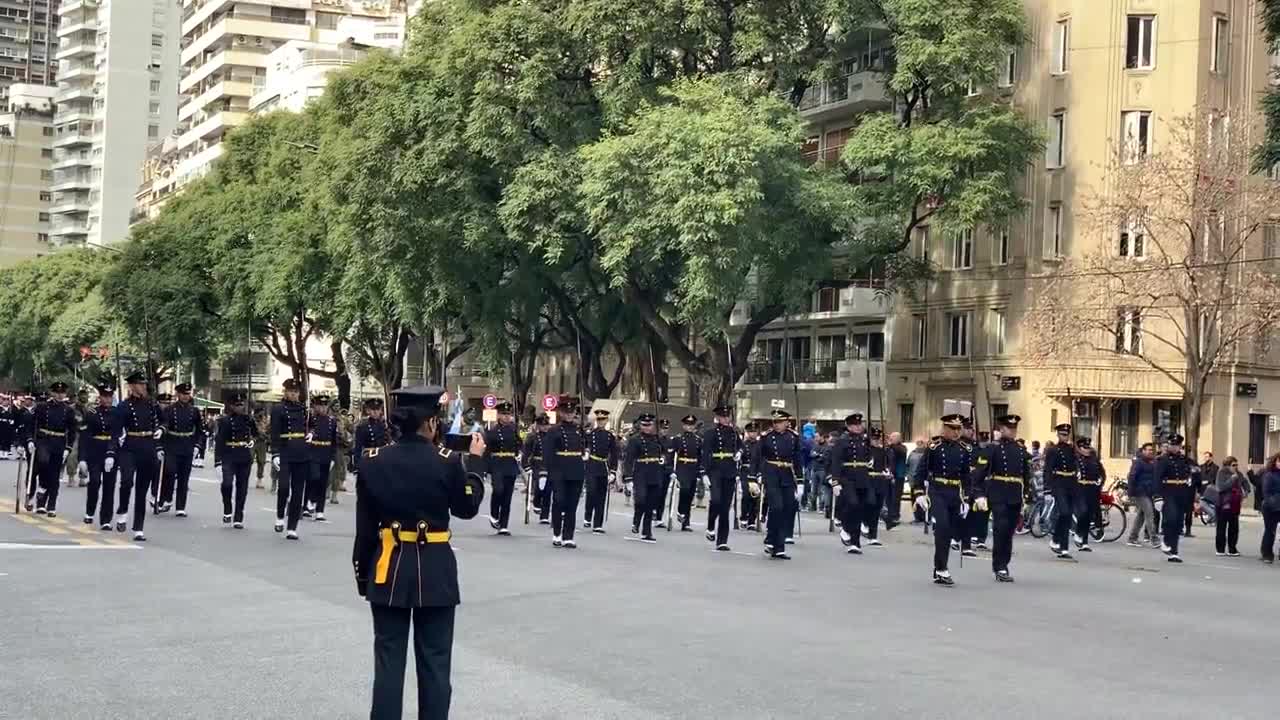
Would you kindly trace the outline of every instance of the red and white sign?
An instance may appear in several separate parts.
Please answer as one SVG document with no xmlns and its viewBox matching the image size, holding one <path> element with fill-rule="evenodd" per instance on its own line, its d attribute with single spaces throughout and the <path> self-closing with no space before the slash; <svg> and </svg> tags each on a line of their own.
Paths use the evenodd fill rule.
<svg viewBox="0 0 1280 720">
<path fill-rule="evenodd" d="M 558 406 L 558 397 L 554 395 L 544 395 L 541 405 L 544 411 L 550 412 L 555 410 Z"/>
<path fill-rule="evenodd" d="M 482 398 L 483 407 L 486 409 L 492 409 L 496 408 L 498 401 L 497 396 L 493 394 L 487 394 Z"/>
</svg>

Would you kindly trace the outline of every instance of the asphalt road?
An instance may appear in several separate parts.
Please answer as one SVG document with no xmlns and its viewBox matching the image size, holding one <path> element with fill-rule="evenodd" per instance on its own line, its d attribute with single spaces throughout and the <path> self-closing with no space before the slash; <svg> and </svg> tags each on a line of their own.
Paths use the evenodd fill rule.
<svg viewBox="0 0 1280 720">
<path fill-rule="evenodd" d="M 1054 560 L 1041 540 L 1019 539 L 1013 563 L 1016 585 L 993 583 L 989 558 L 951 563 L 958 586 L 940 589 L 929 582 L 931 546 L 918 527 L 902 526 L 862 557 L 848 556 L 818 517 L 808 518 L 790 562 L 765 559 L 757 534 L 732 535 L 733 553 L 714 553 L 701 534 L 661 533 L 655 546 L 629 540 L 621 497 L 615 495 L 608 536 L 579 533 L 578 550 L 556 550 L 544 527 L 519 525 L 511 537 L 494 537 L 483 518 L 454 525 L 464 595 L 456 632 L 453 706 L 455 718 L 839 718 L 983 718 L 1014 712 L 1037 718 L 1261 718 L 1274 715 L 1275 659 L 1280 632 L 1268 619 L 1280 617 L 1279 570 L 1255 560 L 1260 525 L 1245 524 L 1241 559 L 1215 558 L 1210 527 L 1186 544 L 1182 566 L 1167 565 L 1156 551 L 1107 544 L 1073 565 Z M 371 629 L 367 606 L 355 595 L 349 560 L 353 498 L 345 495 L 326 526 L 304 520 L 302 541 L 289 543 L 271 531 L 274 500 L 262 490 L 250 490 L 247 530 L 221 525 L 218 486 L 204 479 L 194 484 L 190 518 L 148 517 L 146 546 L 78 524 L 85 491 L 63 488 L 57 521 L 0 513 L 0 604 L 12 625 L 0 635 L 0 719 L 367 718 L 371 679 Z M 0 463 L 0 487 L 9 487 L 15 463 Z M 406 717 L 413 717 L 414 687 L 410 668 Z"/>
</svg>

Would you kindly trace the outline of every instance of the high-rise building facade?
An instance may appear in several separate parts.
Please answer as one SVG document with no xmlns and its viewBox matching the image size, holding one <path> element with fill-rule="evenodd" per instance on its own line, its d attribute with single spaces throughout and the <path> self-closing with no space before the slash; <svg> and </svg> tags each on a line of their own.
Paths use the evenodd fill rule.
<svg viewBox="0 0 1280 720">
<path fill-rule="evenodd" d="M 52 234 L 55 243 L 100 245 L 121 241 L 127 236 L 130 216 L 147 147 L 172 132 L 176 119 L 179 0 L 73 0 L 62 4 L 57 58 L 61 64 L 55 121 L 55 207 Z"/>
<path fill-rule="evenodd" d="M 60 0 L 8 0 L 0 3 L 0 108 L 6 104 L 10 86 L 15 83 L 42 85 L 55 85 L 57 76 L 55 56 L 58 45 L 57 29 Z M 68 0 L 73 6 L 83 0 Z"/>
<path fill-rule="evenodd" d="M 222 151 L 221 143 L 227 132 L 247 120 L 251 110 L 251 98 L 265 87 L 270 54 L 293 40 L 336 46 L 353 40 L 365 44 L 398 45 L 404 41 L 405 0 L 261 0 L 248 2 L 240 0 L 183 0 L 179 125 L 177 178 L 179 186 L 205 173 Z"/>
<path fill-rule="evenodd" d="M 7 112 L 0 113 L 0 268 L 50 252 L 50 214 L 52 202 L 52 155 L 53 117 L 52 100 L 54 89 L 46 85 L 31 85 L 16 83 L 8 88 Z"/>
</svg>

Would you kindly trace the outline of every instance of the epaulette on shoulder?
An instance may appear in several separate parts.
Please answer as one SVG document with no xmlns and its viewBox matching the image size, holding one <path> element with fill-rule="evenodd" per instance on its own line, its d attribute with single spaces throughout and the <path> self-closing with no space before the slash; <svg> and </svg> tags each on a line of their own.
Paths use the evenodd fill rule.
<svg viewBox="0 0 1280 720">
<path fill-rule="evenodd" d="M 442 458 L 447 459 L 452 456 L 453 452 L 447 448 L 439 448 L 439 456 Z"/>
<path fill-rule="evenodd" d="M 929 444 L 930 449 L 937 449 L 942 445 L 942 441 L 938 440 L 934 440 L 936 441 L 931 441 L 930 446 Z"/>
</svg>

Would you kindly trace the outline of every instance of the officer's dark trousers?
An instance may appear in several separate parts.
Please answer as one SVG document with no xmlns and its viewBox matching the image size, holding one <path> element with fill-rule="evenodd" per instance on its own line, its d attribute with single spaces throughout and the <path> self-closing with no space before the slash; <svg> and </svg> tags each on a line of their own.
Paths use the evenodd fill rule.
<svg viewBox="0 0 1280 720">
<path fill-rule="evenodd" d="M 455 607 L 397 608 L 371 604 L 374 635 L 374 675 L 371 720 L 401 720 L 403 713 L 404 680 L 411 622 L 418 689 L 418 720 L 447 720 L 449 713 L 451 690 L 450 679 Z"/>
<path fill-rule="evenodd" d="M 1021 503 L 991 503 L 990 515 L 992 522 L 993 543 L 992 548 L 992 571 L 1007 570 L 1011 559 L 1014 533 L 1021 513 L 1022 507 Z"/>
<path fill-rule="evenodd" d="M 888 496 L 885 499 L 885 517 L 886 521 L 894 523 L 900 522 L 901 516 L 901 498 L 904 486 L 905 479 L 900 477 L 895 477 L 890 482 L 890 488 Z"/>
<path fill-rule="evenodd" d="M 60 443 L 51 443 L 37 442 L 35 471 L 38 479 L 38 485 L 41 492 L 36 501 L 37 507 L 51 511 L 55 511 L 60 484 L 62 465 L 62 455 L 63 449 Z"/>
<path fill-rule="evenodd" d="M 323 460 L 312 460 L 308 463 L 310 468 L 306 488 L 306 498 L 313 505 L 316 513 L 324 513 L 328 493 L 328 489 L 332 459 L 327 458 Z"/>
<path fill-rule="evenodd" d="M 1082 543 L 1088 545 L 1090 538 L 1090 532 L 1094 519 L 1098 512 L 1099 504 L 1099 492 L 1096 486 L 1092 487 L 1081 486 L 1077 491 L 1073 506 L 1073 510 L 1076 521 L 1076 532 Z"/>
<path fill-rule="evenodd" d="M 768 504 L 771 518 L 767 525 L 765 544 L 771 547 L 776 553 L 785 550 L 785 539 L 791 537 L 798 505 L 795 496 L 795 488 L 794 481 L 786 483 L 774 478 L 767 478 L 766 483 L 765 499 Z"/>
<path fill-rule="evenodd" d="M 966 529 L 962 536 L 962 546 L 967 550 L 973 541 L 985 543 L 988 537 L 991 518 L 991 513 L 974 510 L 972 506 L 966 518 Z"/>
<path fill-rule="evenodd" d="M 935 548 L 934 569 L 938 571 L 948 570 L 948 565 L 951 541 L 957 537 L 963 529 L 963 519 L 961 515 L 961 500 L 958 490 L 950 487 L 943 489 L 931 487 L 929 491 L 930 513 L 933 519 Z"/>
<path fill-rule="evenodd" d="M 868 493 L 862 516 L 862 524 L 866 526 L 868 539 L 877 539 L 881 513 L 883 505 L 883 492 L 879 480 L 873 480 L 873 487 Z"/>
<path fill-rule="evenodd" d="M 739 514 L 740 522 L 744 524 L 755 524 L 759 503 L 759 499 L 751 496 L 749 489 L 749 482 L 745 479 L 740 479 L 739 484 L 740 501 Z"/>
<path fill-rule="evenodd" d="M 606 507 L 606 500 L 608 492 L 608 475 L 598 471 L 587 478 L 585 491 L 586 495 L 585 502 L 584 520 L 594 528 L 600 528 L 604 526 Z"/>
<path fill-rule="evenodd" d="M 671 481 L 669 475 L 664 475 L 661 481 L 658 491 L 659 495 L 654 508 L 654 521 L 660 524 L 665 516 L 668 492 L 670 491 Z"/>
<path fill-rule="evenodd" d="M 1075 480 L 1054 482 L 1053 493 L 1055 500 L 1055 519 L 1053 537 L 1053 543 L 1063 551 L 1069 550 L 1069 544 L 1074 508 L 1078 494 L 1075 488 Z"/>
<path fill-rule="evenodd" d="M 500 528 L 508 528 L 512 499 L 517 474 L 512 471 L 506 471 L 493 474 L 493 490 L 491 500 L 490 515 L 497 519 Z"/>
<path fill-rule="evenodd" d="M 642 537 L 652 536 L 652 524 L 656 505 L 660 491 L 660 483 L 656 480 L 648 481 L 636 478 L 633 483 L 635 514 L 634 526 L 638 527 Z"/>
<path fill-rule="evenodd" d="M 709 474 L 710 484 L 710 500 L 707 527 L 707 531 L 715 533 L 717 544 L 727 544 L 731 524 L 730 519 L 733 508 L 733 501 L 736 478 L 728 474 L 722 475 L 712 470 Z"/>
<path fill-rule="evenodd" d="M 677 502 L 677 513 L 682 519 L 682 527 L 689 526 L 692 505 L 698 482 L 698 477 L 695 471 L 684 470 L 678 475 L 679 485 L 679 494 Z"/>
<path fill-rule="evenodd" d="M 158 464 L 153 450 L 147 449 L 136 451 L 124 451 L 117 456 L 118 470 L 120 474 L 121 498 L 118 513 L 122 515 L 129 511 L 129 495 L 131 490 L 133 495 L 133 507 L 132 530 L 136 532 L 143 532 L 147 506 L 147 494 L 152 481 L 156 476 Z"/>
<path fill-rule="evenodd" d="M 302 505 L 306 490 L 310 469 L 310 463 L 306 460 L 282 460 L 279 473 L 280 477 L 277 490 L 277 511 L 276 516 L 279 521 L 287 518 L 287 529 L 296 530 L 301 515 Z"/>
<path fill-rule="evenodd" d="M 100 525 L 107 525 L 111 522 L 116 483 L 116 469 L 109 473 L 104 470 L 104 458 L 88 462 L 89 479 L 86 496 L 85 517 L 93 517 L 96 509 Z"/>
<path fill-rule="evenodd" d="M 1165 487 L 1163 507 L 1161 512 L 1163 539 L 1164 544 L 1168 546 L 1174 554 L 1178 553 L 1179 540 L 1182 532 L 1183 524 L 1183 511 L 1184 499 L 1181 490 L 1171 490 Z"/>
<path fill-rule="evenodd" d="M 554 485 L 549 476 L 546 481 L 545 486 L 540 493 L 539 520 L 548 520 L 551 516 L 554 507 L 555 497 L 555 492 Z M 538 482 L 536 476 L 534 482 Z"/>
<path fill-rule="evenodd" d="M 841 493 L 837 503 L 837 512 L 836 517 L 841 521 L 841 529 L 851 535 L 853 546 L 861 547 L 860 525 L 869 513 L 868 507 L 874 494 L 867 489 L 857 489 L 850 480 L 842 485 Z"/>
<path fill-rule="evenodd" d="M 555 504 L 552 517 L 552 524 L 553 534 L 560 537 L 564 540 L 573 540 L 577 522 L 577 512 L 583 488 L 584 480 L 580 477 L 557 476 L 553 492 Z"/>
<path fill-rule="evenodd" d="M 165 476 L 163 480 L 160 497 L 160 501 L 165 504 L 174 502 L 175 484 L 177 493 L 175 510 L 185 510 L 189 491 L 189 485 L 193 459 L 193 455 L 181 455 L 173 453 L 165 453 Z"/>
<path fill-rule="evenodd" d="M 221 486 L 221 492 L 224 515 L 233 515 L 233 522 L 243 522 L 249 477 L 253 462 L 250 460 L 241 462 L 223 461 L 221 468 L 222 473 Z"/>
</svg>

